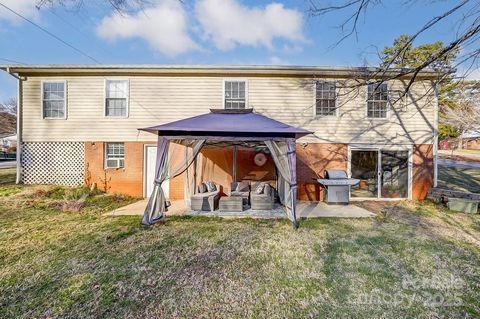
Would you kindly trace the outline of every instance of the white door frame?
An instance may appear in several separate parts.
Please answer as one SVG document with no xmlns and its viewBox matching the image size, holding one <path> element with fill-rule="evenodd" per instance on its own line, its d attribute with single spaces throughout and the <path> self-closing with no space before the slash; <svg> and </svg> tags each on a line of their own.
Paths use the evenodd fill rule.
<svg viewBox="0 0 480 319">
<path fill-rule="evenodd" d="M 148 156 L 147 149 L 149 147 L 157 147 L 157 144 L 144 144 L 144 148 L 143 171 L 143 181 L 142 185 L 143 189 L 142 191 L 144 199 L 148 197 L 146 193 L 147 187 L 147 160 Z"/>
<path fill-rule="evenodd" d="M 353 145 L 355 146 L 348 145 L 348 157 L 347 168 L 348 176 L 351 177 L 351 163 L 352 151 L 376 151 L 378 155 L 377 160 L 377 197 L 350 197 L 351 201 L 378 200 L 379 201 L 395 201 L 408 199 L 411 200 L 412 198 L 412 181 L 413 177 L 412 173 L 413 169 L 413 145 L 409 146 L 402 147 L 398 147 L 371 145 Z M 408 198 L 385 198 L 381 197 L 381 151 L 408 151 Z"/>
</svg>

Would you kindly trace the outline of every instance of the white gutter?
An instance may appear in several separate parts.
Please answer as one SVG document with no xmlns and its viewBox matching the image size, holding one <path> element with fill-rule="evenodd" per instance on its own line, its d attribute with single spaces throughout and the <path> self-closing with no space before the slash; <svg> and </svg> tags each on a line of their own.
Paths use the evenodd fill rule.
<svg viewBox="0 0 480 319">
<path fill-rule="evenodd" d="M 91 73 L 97 74 L 104 73 L 111 75 L 128 73 L 168 75 L 169 74 L 181 75 L 196 74 L 206 74 L 218 76 L 223 76 L 227 74 L 231 74 L 236 75 L 241 74 L 262 75 L 267 74 L 283 76 L 289 75 L 294 76 L 308 77 L 313 76 L 364 76 L 371 73 L 375 74 L 383 71 L 373 67 L 351 67 L 299 66 L 245 65 L 190 65 L 134 64 L 65 64 L 39 65 L 18 64 L 14 65 L 0 65 L 0 68 L 10 67 L 15 73 L 32 75 L 34 74 L 57 73 L 74 74 L 78 75 L 82 74 Z M 393 69 L 384 74 L 387 76 L 396 76 L 402 74 L 407 78 L 414 72 L 410 69 Z M 439 72 L 431 70 L 424 70 L 416 76 L 434 79 L 440 75 Z"/>
<path fill-rule="evenodd" d="M 439 122 L 438 113 L 439 106 L 438 103 L 438 81 L 436 81 L 434 85 L 434 121 L 433 125 L 434 125 L 433 129 L 434 129 L 433 133 L 434 133 L 433 149 L 434 161 L 434 169 L 433 186 L 437 188 L 438 174 L 438 120 Z"/>
</svg>

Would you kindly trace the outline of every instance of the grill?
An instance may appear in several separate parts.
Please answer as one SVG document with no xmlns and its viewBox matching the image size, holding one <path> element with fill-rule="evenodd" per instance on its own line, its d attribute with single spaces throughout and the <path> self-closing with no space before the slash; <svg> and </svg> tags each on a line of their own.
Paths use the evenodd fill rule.
<svg viewBox="0 0 480 319">
<path fill-rule="evenodd" d="M 359 180 L 357 179 L 348 178 L 346 171 L 340 170 L 325 170 L 325 178 L 321 179 L 317 179 L 318 183 L 319 183 L 325 187 L 324 202 L 331 204 L 348 204 L 350 195 L 350 187 L 359 183 Z"/>
</svg>

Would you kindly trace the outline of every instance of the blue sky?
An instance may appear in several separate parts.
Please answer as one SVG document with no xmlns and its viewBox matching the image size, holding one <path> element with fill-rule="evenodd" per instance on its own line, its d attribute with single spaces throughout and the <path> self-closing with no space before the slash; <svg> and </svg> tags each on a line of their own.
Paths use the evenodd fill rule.
<svg viewBox="0 0 480 319">
<path fill-rule="evenodd" d="M 0 0 L 5 5 L 25 16 L 92 57 L 100 63 L 193 64 L 270 64 L 355 66 L 368 64 L 373 65 L 378 62 L 376 51 L 391 43 L 399 34 L 412 34 L 434 16 L 454 6 L 459 1 L 421 1 L 405 6 L 405 1 L 387 1 L 369 11 L 366 19 L 359 22 L 358 37 L 353 36 L 338 45 L 334 45 L 342 35 L 339 26 L 346 16 L 339 12 L 320 17 L 312 17 L 308 12 L 308 1 L 212 0 L 184 0 L 182 5 L 178 0 L 150 0 L 151 6 L 143 10 L 122 16 L 114 13 L 105 1 L 85 1 L 85 5 L 79 10 L 66 6 L 43 7 L 40 11 L 35 8 L 36 0 Z M 4 8 L 0 6 L 0 64 L 9 64 L 4 59 L 34 64 L 91 63 L 95 62 L 42 32 L 37 28 L 13 15 Z M 449 42 L 454 38 L 456 15 L 418 38 L 417 44 L 439 41 Z M 0 101 L 15 95 L 16 81 L 3 72 L 0 75 Z M 319 4 L 340 3 L 345 1 L 318 1 Z M 478 70 L 473 76 L 477 78 Z"/>
</svg>

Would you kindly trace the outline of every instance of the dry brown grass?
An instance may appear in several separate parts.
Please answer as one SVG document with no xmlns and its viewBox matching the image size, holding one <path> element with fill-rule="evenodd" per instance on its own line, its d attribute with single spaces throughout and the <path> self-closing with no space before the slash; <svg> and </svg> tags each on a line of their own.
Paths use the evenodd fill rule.
<svg viewBox="0 0 480 319">
<path fill-rule="evenodd" d="M 26 187 L 13 195 L 0 197 L 0 317 L 14 318 L 327 318 L 476 317 L 480 315 L 479 299 L 480 225 L 480 217 L 452 213 L 442 207 L 427 203 L 406 202 L 390 203 L 363 203 L 371 210 L 384 213 L 373 219 L 321 219 L 303 221 L 296 232 L 287 220 L 265 220 L 174 217 L 152 227 L 141 226 L 138 216 L 104 217 L 101 213 L 132 200 L 98 193 L 87 197 L 79 213 L 63 212 L 61 207 L 50 207 L 51 202 L 81 199 L 81 191 L 48 187 Z"/>
</svg>

